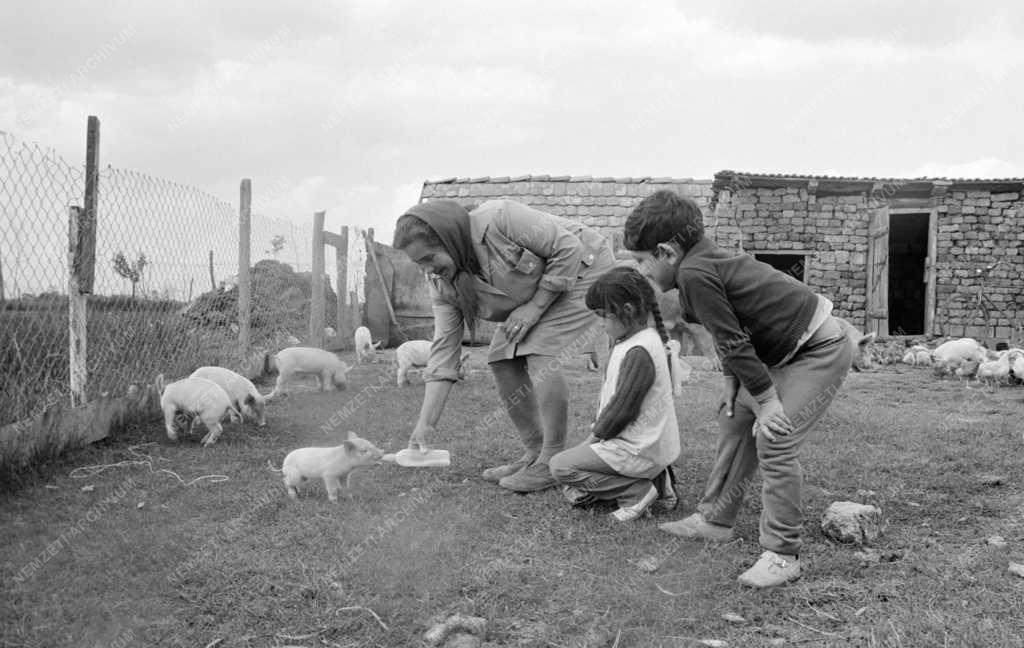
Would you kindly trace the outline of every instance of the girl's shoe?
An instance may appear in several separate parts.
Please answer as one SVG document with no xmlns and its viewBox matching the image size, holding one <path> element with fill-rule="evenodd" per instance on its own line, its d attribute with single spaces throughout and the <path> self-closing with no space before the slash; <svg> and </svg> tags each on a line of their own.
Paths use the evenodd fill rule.
<svg viewBox="0 0 1024 648">
<path fill-rule="evenodd" d="M 597 500 L 593 494 L 582 490 L 574 486 L 568 485 L 564 485 L 562 488 L 563 497 L 574 507 L 582 507 L 593 503 Z"/>
<path fill-rule="evenodd" d="M 652 485 L 647 493 L 637 502 L 631 505 L 621 507 L 610 514 L 616 520 L 620 522 L 625 522 L 634 520 L 640 517 L 658 497 L 658 491 L 656 487 Z"/>
<path fill-rule="evenodd" d="M 667 512 L 675 509 L 678 504 L 678 497 L 675 488 L 675 477 L 670 465 L 652 481 L 658 490 L 658 499 L 652 504 L 652 511 L 661 512 Z"/>
</svg>

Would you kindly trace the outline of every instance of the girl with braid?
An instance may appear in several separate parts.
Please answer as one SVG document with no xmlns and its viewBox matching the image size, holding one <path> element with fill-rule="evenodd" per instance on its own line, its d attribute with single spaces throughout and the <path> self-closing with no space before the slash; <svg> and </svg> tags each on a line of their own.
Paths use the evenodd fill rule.
<svg viewBox="0 0 1024 648">
<path fill-rule="evenodd" d="M 612 345 L 600 394 L 596 420 L 587 439 L 579 445 L 555 455 L 550 461 L 551 474 L 562 485 L 563 495 L 576 507 L 600 500 L 615 501 L 620 507 L 611 514 L 615 520 L 623 522 L 637 519 L 653 505 L 663 509 L 673 509 L 677 503 L 671 466 L 680 453 L 680 443 L 673 399 L 669 355 L 665 346 L 668 339 L 652 285 L 636 270 L 629 267 L 617 267 L 598 277 L 585 294 L 585 305 L 601 319 Z"/>
</svg>

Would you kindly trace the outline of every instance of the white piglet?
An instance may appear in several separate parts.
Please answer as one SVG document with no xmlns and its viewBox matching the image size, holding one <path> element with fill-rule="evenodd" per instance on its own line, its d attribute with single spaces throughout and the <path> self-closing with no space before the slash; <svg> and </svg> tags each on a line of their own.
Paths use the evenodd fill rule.
<svg viewBox="0 0 1024 648">
<path fill-rule="evenodd" d="M 1019 381 L 1024 381 L 1024 350 L 1017 348 L 1011 348 L 1006 352 L 1005 356 L 1011 367 L 1011 373 L 1014 378 Z"/>
<path fill-rule="evenodd" d="M 976 374 L 977 379 L 993 388 L 998 384 L 1009 382 L 1011 375 L 1011 364 L 1007 355 L 1001 355 L 998 359 L 982 362 L 978 367 Z"/>
<path fill-rule="evenodd" d="M 376 353 L 376 349 L 380 348 L 381 340 L 373 344 L 370 330 L 364 326 L 359 326 L 354 333 L 354 345 L 358 362 L 363 364 L 364 358 L 368 361 L 372 361 Z"/>
<path fill-rule="evenodd" d="M 930 365 L 932 361 L 931 352 L 928 348 L 919 344 L 908 348 L 902 359 L 902 363 L 914 366 L 926 365 Z"/>
<path fill-rule="evenodd" d="M 932 353 L 932 359 L 936 367 L 936 371 L 941 374 L 953 373 L 964 378 L 964 371 L 959 371 L 965 367 L 975 367 L 990 359 L 987 349 L 976 340 L 972 338 L 962 338 L 945 342 L 937 347 Z"/>
<path fill-rule="evenodd" d="M 409 370 L 415 367 L 425 367 L 428 362 L 432 343 L 428 340 L 412 340 L 402 343 L 396 350 L 396 358 L 397 368 L 396 372 L 397 384 L 401 386 L 409 384 L 407 375 Z M 470 354 L 468 350 L 463 349 L 460 356 L 458 371 L 458 376 L 460 380 L 465 378 L 467 365 Z"/>
<path fill-rule="evenodd" d="M 371 442 L 358 436 L 353 432 L 349 432 L 348 437 L 341 445 L 333 447 L 310 447 L 293 450 L 286 456 L 280 469 L 289 497 L 294 499 L 298 497 L 297 486 L 310 479 L 323 479 L 329 500 L 333 502 L 338 501 L 338 495 L 342 490 L 341 478 L 345 479 L 344 489 L 346 497 L 351 498 L 350 483 L 351 473 L 355 468 L 379 464 L 383 455 L 382 451 Z M 271 463 L 271 469 L 278 471 Z"/>
<path fill-rule="evenodd" d="M 204 378 L 215 382 L 226 392 L 234 407 L 245 417 L 261 426 L 266 426 L 265 414 L 266 400 L 264 396 L 260 394 L 251 381 L 237 373 L 226 368 L 213 366 L 205 366 L 199 368 L 192 373 L 190 377 Z"/>
<path fill-rule="evenodd" d="M 327 391 L 335 388 L 344 390 L 347 385 L 346 375 L 350 367 L 332 353 L 321 349 L 306 347 L 290 347 L 279 351 L 276 355 L 267 354 L 264 358 L 264 374 L 278 373 L 274 390 L 265 398 L 270 399 L 284 394 L 284 385 L 296 375 L 312 375 L 316 377 L 321 391 Z"/>
<path fill-rule="evenodd" d="M 876 333 L 863 334 L 858 328 L 848 321 L 840 317 L 835 317 L 837 322 L 847 338 L 852 350 L 851 363 L 851 369 L 856 372 L 873 368 L 876 360 L 875 355 L 872 351 L 874 341 L 876 337 Z"/>
<path fill-rule="evenodd" d="M 430 354 L 431 341 L 425 340 L 413 340 L 402 343 L 396 350 L 397 374 L 397 383 L 399 387 L 408 384 L 407 374 L 410 369 L 416 367 L 422 367 L 426 366 Z"/>
<path fill-rule="evenodd" d="M 214 444 L 222 431 L 221 420 L 226 416 L 230 416 L 232 420 L 241 420 L 241 415 L 232 406 L 231 401 L 226 392 L 216 383 L 204 378 L 190 377 L 166 385 L 162 390 L 160 402 L 168 437 L 172 440 L 177 440 L 178 435 L 175 424 L 176 417 L 182 414 L 192 419 L 191 429 L 195 427 L 196 420 L 202 421 L 208 432 L 201 442 L 204 447 Z"/>
</svg>

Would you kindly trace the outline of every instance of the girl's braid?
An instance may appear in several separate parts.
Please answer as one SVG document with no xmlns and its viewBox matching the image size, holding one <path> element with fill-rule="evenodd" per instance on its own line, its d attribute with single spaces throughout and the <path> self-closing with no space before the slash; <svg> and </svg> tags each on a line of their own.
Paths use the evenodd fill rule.
<svg viewBox="0 0 1024 648">
<path fill-rule="evenodd" d="M 668 343 L 669 338 L 658 303 L 655 299 L 650 305 L 650 309 L 654 319 L 655 327 L 659 334 L 663 343 Z"/>
<path fill-rule="evenodd" d="M 649 282 L 643 278 L 642 285 L 640 290 L 642 299 L 646 306 L 653 316 L 655 327 L 663 343 L 667 343 L 669 338 L 655 293 Z"/>
</svg>

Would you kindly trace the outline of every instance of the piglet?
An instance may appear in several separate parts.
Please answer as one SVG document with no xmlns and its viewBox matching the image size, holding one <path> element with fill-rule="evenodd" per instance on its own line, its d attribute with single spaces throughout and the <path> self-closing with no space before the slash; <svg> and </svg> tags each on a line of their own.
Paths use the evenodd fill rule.
<svg viewBox="0 0 1024 648">
<path fill-rule="evenodd" d="M 260 394 L 251 381 L 237 373 L 222 367 L 207 366 L 199 368 L 192 373 L 190 377 L 204 378 L 215 382 L 226 392 L 234 407 L 244 416 L 255 422 L 260 426 L 265 426 L 265 412 L 266 400 L 264 396 Z"/>
<path fill-rule="evenodd" d="M 1011 364 L 1008 356 L 1004 354 L 995 360 L 991 360 L 980 363 L 977 369 L 976 376 L 979 381 L 987 384 L 993 389 L 996 384 L 1009 382 L 1011 375 Z"/>
<path fill-rule="evenodd" d="M 908 348 L 901 361 L 905 364 L 914 366 L 925 365 L 930 365 L 932 361 L 931 351 L 925 346 L 918 344 Z"/>
<path fill-rule="evenodd" d="M 352 471 L 357 468 L 379 464 L 384 453 L 371 442 L 360 437 L 355 432 L 349 432 L 346 440 L 336 447 L 310 447 L 293 450 L 285 458 L 279 470 L 270 465 L 271 469 L 283 473 L 283 478 L 289 497 L 296 499 L 298 495 L 296 487 L 305 481 L 311 479 L 322 479 L 325 484 L 329 500 L 333 502 L 338 501 L 338 493 L 342 491 L 341 478 L 345 479 L 344 491 L 347 498 L 351 498 L 350 479 Z"/>
<path fill-rule="evenodd" d="M 949 364 L 970 361 L 981 363 L 991 359 L 988 351 L 983 345 L 973 338 L 962 338 L 955 340 L 951 340 L 939 345 L 932 353 L 932 357 L 936 364 L 941 363 Z"/>
<path fill-rule="evenodd" d="M 376 349 L 380 347 L 381 341 L 373 344 L 370 330 L 364 326 L 359 326 L 354 333 L 354 345 L 358 362 L 363 363 L 365 358 L 366 361 L 372 361 L 375 356 Z"/>
<path fill-rule="evenodd" d="M 1006 352 L 1005 356 L 1011 367 L 1011 373 L 1014 378 L 1019 381 L 1024 381 L 1024 350 L 1017 348 L 1011 348 Z"/>
<path fill-rule="evenodd" d="M 835 317 L 852 348 L 851 365 L 852 370 L 856 372 L 872 368 L 874 363 L 873 355 L 871 352 L 871 346 L 876 336 L 875 332 L 865 335 L 850 322 L 840 317 Z"/>
<path fill-rule="evenodd" d="M 231 401 L 226 392 L 216 383 L 208 379 L 197 377 L 190 377 L 166 385 L 162 390 L 160 402 L 168 437 L 172 440 L 177 440 L 178 434 L 175 425 L 175 417 L 181 412 L 193 418 L 192 423 L 193 429 L 198 418 L 209 431 L 202 441 L 203 447 L 214 444 L 222 431 L 221 421 L 227 414 L 233 420 L 241 421 L 241 415 L 232 406 Z"/>
<path fill-rule="evenodd" d="M 265 398 L 270 399 L 284 394 L 284 385 L 297 374 L 307 374 L 316 376 L 320 391 L 327 391 L 333 388 L 344 390 L 347 385 L 346 375 L 349 367 L 334 354 L 321 349 L 308 347 L 290 347 L 279 351 L 276 355 L 266 354 L 264 358 L 264 374 L 278 373 L 274 390 Z"/>
<path fill-rule="evenodd" d="M 401 386 L 409 384 L 407 376 L 408 371 L 414 367 L 425 367 L 429 359 L 432 341 L 424 340 L 412 340 L 402 343 L 396 350 L 397 376 L 397 385 Z M 458 379 L 464 379 L 466 374 L 465 370 L 470 354 L 466 349 L 461 352 L 458 369 Z"/>
</svg>

